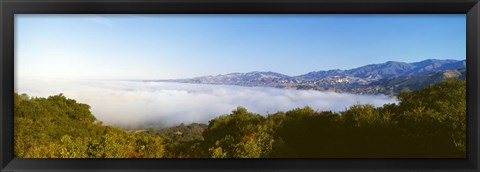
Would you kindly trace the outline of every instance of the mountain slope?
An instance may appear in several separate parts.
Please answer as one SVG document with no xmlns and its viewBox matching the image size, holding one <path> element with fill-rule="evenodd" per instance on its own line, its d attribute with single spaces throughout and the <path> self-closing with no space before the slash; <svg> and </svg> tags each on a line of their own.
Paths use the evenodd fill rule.
<svg viewBox="0 0 480 172">
<path fill-rule="evenodd" d="M 308 89 L 325 90 L 325 89 L 342 90 L 357 93 L 355 88 L 359 87 L 363 88 L 364 93 L 377 93 L 365 88 L 373 88 L 371 84 L 377 81 L 382 81 L 375 83 L 379 86 L 382 84 L 388 84 L 382 86 L 389 87 L 388 82 L 382 79 L 401 77 L 394 80 L 408 80 L 412 77 L 417 78 L 408 82 L 419 82 L 432 83 L 427 79 L 419 79 L 415 76 L 422 76 L 419 78 L 429 78 L 431 73 L 461 69 L 466 67 L 465 60 L 445 60 L 429 59 L 423 61 L 410 63 L 390 61 L 378 64 L 372 64 L 347 70 L 342 70 L 338 69 L 323 71 L 317 71 L 297 76 L 290 76 L 279 73 L 269 71 L 265 72 L 232 73 L 223 75 L 197 77 L 189 79 L 184 79 L 162 80 L 160 81 L 205 84 L 231 85 L 248 86 L 257 86 L 283 88 Z M 437 79 L 431 79 L 431 81 L 437 81 Z M 398 92 L 394 88 L 392 92 Z M 358 89 L 358 91 L 363 89 Z"/>
<path fill-rule="evenodd" d="M 429 59 L 423 61 L 411 63 L 400 62 L 390 61 L 384 63 L 378 64 L 372 64 L 352 69 L 346 70 L 335 70 L 323 71 L 311 72 L 304 75 L 297 76 L 297 78 L 310 79 L 315 79 L 329 77 L 343 77 L 347 76 L 356 77 L 371 81 L 380 79 L 385 78 L 403 76 L 410 76 L 421 75 L 437 71 L 449 70 L 463 68 L 465 67 L 465 60 L 460 61 L 456 60 L 443 60 Z"/>
<path fill-rule="evenodd" d="M 364 86 L 348 88 L 344 91 L 359 94 L 379 94 L 394 95 L 399 93 L 403 90 L 418 90 L 423 88 L 432 84 L 438 83 L 443 80 L 455 78 L 462 79 L 466 79 L 466 70 L 464 67 L 463 69 L 453 70 L 449 70 L 434 72 L 422 75 L 412 76 L 404 76 L 387 78 L 376 81 Z"/>
<path fill-rule="evenodd" d="M 253 86 L 273 86 L 277 83 L 281 83 L 284 80 L 290 78 L 290 76 L 278 73 L 272 72 L 262 72 L 254 71 L 256 72 L 240 73 L 232 73 L 223 75 L 209 76 L 197 77 L 190 79 L 185 79 L 171 80 L 169 81 L 188 83 L 214 84 L 230 85 Z"/>
</svg>

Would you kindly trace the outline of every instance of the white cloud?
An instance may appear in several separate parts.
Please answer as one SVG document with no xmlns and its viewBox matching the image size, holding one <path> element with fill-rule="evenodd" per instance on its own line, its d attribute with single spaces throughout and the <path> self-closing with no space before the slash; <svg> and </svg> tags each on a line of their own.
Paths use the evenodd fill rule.
<svg viewBox="0 0 480 172">
<path fill-rule="evenodd" d="M 317 110 L 326 110 L 341 111 L 350 106 L 358 103 L 363 104 L 367 103 L 380 106 L 386 103 L 395 103 L 396 99 L 385 96 L 375 96 L 343 94 L 310 90 L 296 90 L 271 88 L 230 86 L 150 82 L 116 81 L 82 80 L 64 80 L 54 79 L 46 80 L 24 79 L 17 82 L 16 91 L 20 93 L 26 93 L 32 96 L 38 96 L 45 97 L 61 93 L 80 102 L 89 104 L 94 115 L 106 124 L 124 126 L 135 126 L 150 123 L 173 125 L 181 123 L 206 122 L 220 115 L 229 113 L 237 107 L 242 106 L 246 107 L 249 111 L 261 114 L 273 113 L 279 111 L 285 111 L 299 107 L 309 106 Z"/>
<path fill-rule="evenodd" d="M 90 14 L 88 18 L 86 19 L 88 20 L 101 25 L 108 27 L 113 27 L 113 22 L 112 20 L 101 15 L 94 14 Z"/>
</svg>

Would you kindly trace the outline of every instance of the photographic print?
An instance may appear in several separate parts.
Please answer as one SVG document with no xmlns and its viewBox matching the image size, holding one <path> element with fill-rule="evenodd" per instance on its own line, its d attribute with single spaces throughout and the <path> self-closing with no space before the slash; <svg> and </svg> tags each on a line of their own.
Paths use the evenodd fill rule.
<svg viewBox="0 0 480 172">
<path fill-rule="evenodd" d="M 15 14 L 14 157 L 19 158 L 466 158 L 466 14 L 417 15 L 409 14 L 334 14 L 116 14 Z"/>
</svg>

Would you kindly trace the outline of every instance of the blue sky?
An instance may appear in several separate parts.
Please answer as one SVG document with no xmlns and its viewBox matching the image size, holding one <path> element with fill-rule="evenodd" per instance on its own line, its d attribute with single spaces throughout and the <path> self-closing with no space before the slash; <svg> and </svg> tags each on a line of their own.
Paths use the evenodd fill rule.
<svg viewBox="0 0 480 172">
<path fill-rule="evenodd" d="M 15 59 L 16 77 L 87 79 L 155 79 L 188 78 L 198 76 L 224 74 L 235 72 L 272 71 L 294 76 L 313 71 L 335 69 L 348 69 L 374 63 L 382 63 L 386 61 L 395 61 L 412 62 L 428 59 L 466 59 L 466 26 L 465 15 L 327 15 L 323 14 L 313 15 L 137 15 L 51 15 L 16 14 L 15 19 Z"/>
</svg>

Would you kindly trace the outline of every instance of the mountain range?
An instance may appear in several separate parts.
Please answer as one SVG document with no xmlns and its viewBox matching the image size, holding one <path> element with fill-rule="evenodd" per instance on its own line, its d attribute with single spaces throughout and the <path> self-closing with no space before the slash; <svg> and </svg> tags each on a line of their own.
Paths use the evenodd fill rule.
<svg viewBox="0 0 480 172">
<path fill-rule="evenodd" d="M 156 80 L 154 81 L 207 84 L 231 85 L 248 86 L 256 86 L 286 88 L 326 90 L 330 90 L 344 92 L 349 92 L 359 94 L 394 94 L 405 88 L 413 90 L 418 89 L 423 86 L 448 78 L 455 77 L 465 78 L 465 74 L 466 60 L 447 60 L 429 59 L 424 61 L 409 63 L 403 62 L 389 61 L 384 63 L 367 65 L 356 68 L 345 70 L 336 69 L 321 71 L 315 71 L 296 76 L 290 76 L 270 71 L 264 72 L 257 71 L 245 73 L 237 73 L 223 74 L 212 76 L 204 76 L 187 79 Z"/>
</svg>

